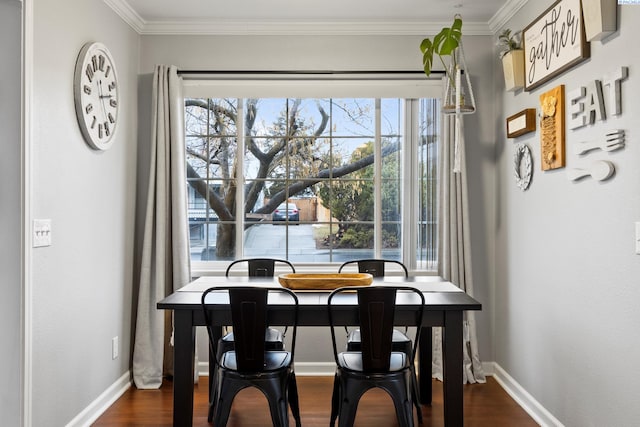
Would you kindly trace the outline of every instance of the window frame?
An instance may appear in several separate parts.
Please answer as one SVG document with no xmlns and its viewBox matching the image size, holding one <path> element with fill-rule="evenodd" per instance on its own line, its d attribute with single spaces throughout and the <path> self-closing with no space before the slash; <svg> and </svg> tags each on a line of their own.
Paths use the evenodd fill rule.
<svg viewBox="0 0 640 427">
<path fill-rule="evenodd" d="M 401 162 L 402 174 L 400 178 L 402 237 L 400 252 L 403 262 L 414 275 L 436 275 L 435 266 L 433 270 L 417 269 L 417 243 L 419 215 L 419 191 L 414 184 L 418 174 L 418 158 L 417 151 L 419 135 L 418 124 L 419 98 L 442 98 L 442 80 L 425 79 L 423 74 L 399 79 L 395 76 L 360 76 L 356 75 L 311 77 L 306 74 L 301 76 L 291 75 L 266 78 L 258 76 L 234 76 L 207 78 L 185 78 L 183 84 L 184 98 L 238 98 L 238 111 L 244 109 L 244 98 L 284 98 L 289 97 L 318 98 L 375 98 L 374 224 L 374 257 L 381 257 L 382 241 L 381 179 L 382 175 L 381 112 L 381 98 L 399 98 L 403 100 L 403 142 Z M 224 274 L 228 261 L 191 261 L 192 276 Z M 335 272 L 341 262 L 296 262 L 296 271 Z M 244 252 L 244 214 L 236 218 L 236 255 Z M 237 126 L 238 147 L 244 147 L 245 132 L 243 119 Z M 244 206 L 244 185 L 236 185 L 236 204 Z M 237 170 L 244 171 L 244 156 L 237 156 Z"/>
</svg>

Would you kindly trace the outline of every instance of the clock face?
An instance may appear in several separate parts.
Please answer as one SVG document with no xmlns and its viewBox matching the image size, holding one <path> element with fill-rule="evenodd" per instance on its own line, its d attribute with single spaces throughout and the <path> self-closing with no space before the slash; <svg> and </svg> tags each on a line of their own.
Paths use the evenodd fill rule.
<svg viewBox="0 0 640 427">
<path fill-rule="evenodd" d="M 119 102 L 118 94 L 119 90 L 116 69 L 110 53 L 102 43 L 87 43 L 81 50 L 77 59 L 74 77 L 74 94 L 76 114 L 82 133 L 87 143 L 95 149 L 106 150 L 111 146 L 117 125 Z"/>
</svg>

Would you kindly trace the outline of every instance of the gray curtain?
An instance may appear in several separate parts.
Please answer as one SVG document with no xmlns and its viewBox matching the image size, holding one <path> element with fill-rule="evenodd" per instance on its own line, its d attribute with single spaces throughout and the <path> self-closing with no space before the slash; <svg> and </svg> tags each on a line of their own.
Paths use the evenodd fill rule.
<svg viewBox="0 0 640 427">
<path fill-rule="evenodd" d="M 184 132 L 183 98 L 181 82 L 175 66 L 157 66 L 154 73 L 152 99 L 152 130 L 149 180 L 144 231 L 133 359 L 133 377 L 136 387 L 145 389 L 160 388 L 164 372 L 172 372 L 173 354 L 171 345 L 172 319 L 170 312 L 156 309 L 156 303 L 190 281 L 190 261 L 188 233 Z"/>
<path fill-rule="evenodd" d="M 452 282 L 473 297 L 473 286 L 471 266 L 471 254 L 465 149 L 463 122 L 462 115 L 444 115 L 443 134 L 440 157 L 439 239 L 439 268 L 439 275 L 445 280 Z M 463 336 L 463 367 L 464 372 L 463 379 L 465 383 L 487 382 L 478 353 L 475 317 L 474 312 L 465 312 Z M 433 328 L 433 376 L 442 380 L 442 328 Z"/>
</svg>

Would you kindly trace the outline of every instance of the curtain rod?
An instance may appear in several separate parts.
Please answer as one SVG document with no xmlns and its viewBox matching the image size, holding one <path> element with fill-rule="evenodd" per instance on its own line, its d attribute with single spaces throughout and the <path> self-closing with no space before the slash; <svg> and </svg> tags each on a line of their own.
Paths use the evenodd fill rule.
<svg viewBox="0 0 640 427">
<path fill-rule="evenodd" d="M 341 71 L 321 70 L 301 70 L 297 71 L 291 70 L 178 70 L 177 73 L 181 75 L 186 74 L 190 75 L 205 74 L 213 75 L 220 74 L 231 74 L 246 75 L 255 74 L 278 75 L 296 74 L 307 75 L 317 75 L 364 74 L 414 74 L 423 73 L 423 70 L 392 70 L 378 71 L 366 70 L 362 71 L 350 70 Z M 444 71 L 435 70 L 430 73 L 441 75 L 445 73 Z"/>
</svg>

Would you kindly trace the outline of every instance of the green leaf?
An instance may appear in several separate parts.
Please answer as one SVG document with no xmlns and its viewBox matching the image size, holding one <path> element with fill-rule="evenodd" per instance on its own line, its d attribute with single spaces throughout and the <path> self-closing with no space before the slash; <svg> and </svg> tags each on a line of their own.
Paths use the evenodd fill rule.
<svg viewBox="0 0 640 427">
<path fill-rule="evenodd" d="M 423 54 L 423 66 L 425 74 L 429 76 L 431 72 L 432 63 L 433 59 L 435 45 L 431 41 L 430 39 L 424 39 L 421 44 L 420 48 Z"/>
<path fill-rule="evenodd" d="M 429 77 L 432 67 L 434 54 L 437 54 L 442 59 L 443 56 L 450 56 L 460 44 L 462 35 L 462 19 L 456 17 L 453 22 L 451 27 L 443 27 L 440 32 L 433 37 L 433 40 L 426 38 L 421 42 L 420 48 L 423 54 L 423 66 L 425 74 Z"/>
<path fill-rule="evenodd" d="M 461 30 L 462 22 L 459 18 L 455 18 L 454 22 L 450 28 L 444 28 L 439 35 L 442 36 L 439 44 L 439 48 L 437 53 L 442 56 L 449 55 L 459 46 L 462 34 Z"/>
</svg>

